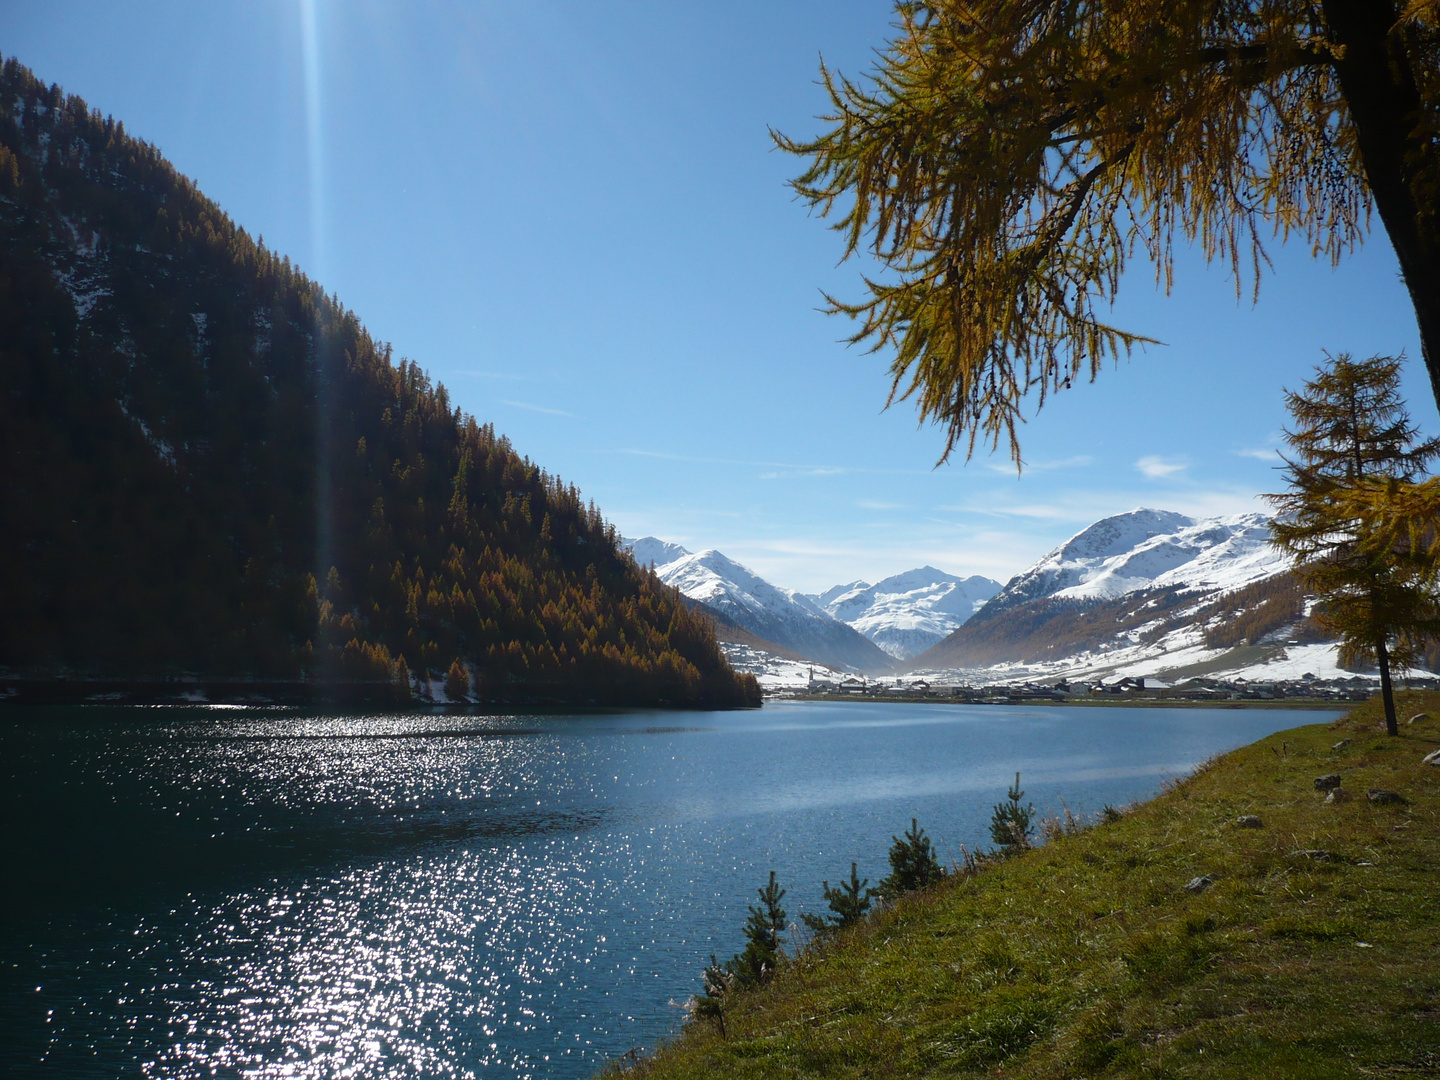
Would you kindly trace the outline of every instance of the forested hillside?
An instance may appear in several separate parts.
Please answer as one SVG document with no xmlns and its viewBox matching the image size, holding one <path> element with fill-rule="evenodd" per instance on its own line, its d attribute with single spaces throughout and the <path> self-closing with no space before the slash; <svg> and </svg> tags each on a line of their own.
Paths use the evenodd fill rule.
<svg viewBox="0 0 1440 1080">
<path fill-rule="evenodd" d="M 416 365 L 393 358 L 334 297 L 249 236 L 148 145 L 9 59 L 0 72 L 0 603 L 0 670 L 25 676 L 254 677 L 336 686 L 387 685 L 408 696 L 412 673 L 447 674 L 458 659 L 479 699 L 730 704 L 758 703 L 758 687 L 727 667 L 708 621 L 618 549 L 616 533 L 575 490 L 518 455 L 491 427 L 465 414 Z"/>
</svg>

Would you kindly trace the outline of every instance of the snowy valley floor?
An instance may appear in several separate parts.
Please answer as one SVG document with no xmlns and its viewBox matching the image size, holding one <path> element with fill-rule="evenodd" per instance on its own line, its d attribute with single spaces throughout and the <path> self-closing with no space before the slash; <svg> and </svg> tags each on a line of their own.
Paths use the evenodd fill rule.
<svg viewBox="0 0 1440 1080">
<path fill-rule="evenodd" d="M 1139 645 L 1074 656 L 1052 664 L 1004 664 L 975 669 L 914 670 L 900 675 L 870 676 L 868 682 L 885 686 L 909 685 L 921 680 L 940 686 L 964 685 L 975 686 L 1069 682 L 1112 682 L 1131 677 L 1172 685 L 1199 678 L 1256 683 L 1299 680 L 1308 675 L 1323 681 L 1351 679 L 1356 673 L 1338 667 L 1335 643 L 1303 644 L 1275 643 L 1212 651 L 1196 641 L 1168 651 Z M 724 649 L 733 666 L 756 676 L 767 695 L 804 690 L 814 679 L 835 684 L 860 677 L 821 665 L 789 660 L 749 646 L 725 644 Z"/>
</svg>

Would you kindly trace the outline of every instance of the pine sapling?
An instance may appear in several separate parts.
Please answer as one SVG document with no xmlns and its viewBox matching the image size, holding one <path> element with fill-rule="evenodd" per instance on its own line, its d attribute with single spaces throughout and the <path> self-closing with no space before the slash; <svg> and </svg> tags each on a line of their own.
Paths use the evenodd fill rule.
<svg viewBox="0 0 1440 1080">
<path fill-rule="evenodd" d="M 1030 848 L 1033 844 L 1035 808 L 1032 804 L 1020 805 L 1025 793 L 1020 788 L 1020 775 L 1017 771 L 1014 785 L 1007 791 L 1007 801 L 995 804 L 990 825 L 991 838 L 999 847 L 1002 854 L 1011 855 Z"/>
<path fill-rule="evenodd" d="M 712 952 L 709 965 L 702 972 L 703 995 L 690 998 L 687 1006 L 692 1020 L 712 1019 L 716 1021 L 722 1038 L 726 1037 L 724 1009 L 728 995 L 735 981 L 735 975 L 728 969 L 729 965 L 721 965 Z"/>
<path fill-rule="evenodd" d="M 905 893 L 928 887 L 942 879 L 944 874 L 928 837 L 918 825 L 918 819 L 912 818 L 912 828 L 902 837 L 892 837 L 892 846 L 888 854 L 891 873 L 880 882 L 878 893 L 886 899 L 892 900 Z"/>
<path fill-rule="evenodd" d="M 836 933 L 864 919 L 868 913 L 877 890 L 868 888 L 868 879 L 858 879 L 857 864 L 853 861 L 850 878 L 832 889 L 828 881 L 823 881 L 823 895 L 832 914 L 828 917 L 803 912 L 801 918 L 809 929 L 821 936 Z"/>
<path fill-rule="evenodd" d="M 746 941 L 745 949 L 726 965 L 738 987 L 747 987 L 761 984 L 770 978 L 783 958 L 784 932 L 787 925 L 787 913 L 779 903 L 787 891 L 778 886 L 775 873 L 772 869 L 767 886 L 757 890 L 760 904 L 748 906 L 749 915 L 743 931 Z"/>
</svg>

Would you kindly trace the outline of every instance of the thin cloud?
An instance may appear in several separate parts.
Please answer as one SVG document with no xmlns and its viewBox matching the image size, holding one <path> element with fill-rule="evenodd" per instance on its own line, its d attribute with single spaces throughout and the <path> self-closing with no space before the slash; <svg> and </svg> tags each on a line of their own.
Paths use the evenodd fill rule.
<svg viewBox="0 0 1440 1080">
<path fill-rule="evenodd" d="M 467 369 L 463 369 L 453 373 L 452 377 L 464 377 L 499 381 L 518 382 L 525 381 L 525 377 L 518 374 Z"/>
<path fill-rule="evenodd" d="M 1189 466 L 1186 462 L 1150 455 L 1141 458 L 1135 464 L 1135 468 L 1148 478 L 1157 479 L 1169 477 L 1184 471 Z"/>
<path fill-rule="evenodd" d="M 735 459 L 677 454 L 672 452 L 647 450 L 631 448 L 621 448 L 612 452 L 624 455 L 685 463 L 714 464 L 744 467 L 756 467 L 776 471 L 763 475 L 762 479 L 774 479 L 783 476 L 820 476 L 849 474 L 931 476 L 932 470 L 890 469 L 862 467 L 801 464 L 763 460 Z"/>
<path fill-rule="evenodd" d="M 856 501 L 856 506 L 862 509 L 878 511 L 885 511 L 903 509 L 903 505 L 898 503 L 862 499 Z"/>
<path fill-rule="evenodd" d="M 541 414 L 572 418 L 576 418 L 574 413 L 562 410 L 514 400 L 502 399 L 502 404 L 516 408 Z"/>
<path fill-rule="evenodd" d="M 1238 456 L 1254 459 L 1269 463 L 1277 463 L 1280 459 L 1280 454 L 1277 448 L 1253 448 L 1241 449 L 1234 452 Z"/>
<path fill-rule="evenodd" d="M 844 475 L 850 470 L 838 467 L 816 467 L 814 468 L 792 468 L 781 471 L 773 470 L 759 474 L 759 480 L 769 480 L 821 477 Z"/>
<path fill-rule="evenodd" d="M 1022 473 L 1043 472 L 1088 466 L 1095 462 L 1092 455 L 1076 455 L 1068 458 L 1034 462 L 1024 460 Z M 1017 472 L 1013 463 L 1003 464 L 987 461 L 984 466 L 991 471 L 1006 475 L 1013 475 Z"/>
<path fill-rule="evenodd" d="M 1047 520 L 1059 520 L 1076 519 L 1078 515 L 1075 509 L 1058 505 L 1036 503 L 1004 506 L 992 505 L 952 506 L 940 508 L 956 512 L 971 513 L 995 517 L 1017 517 Z"/>
</svg>

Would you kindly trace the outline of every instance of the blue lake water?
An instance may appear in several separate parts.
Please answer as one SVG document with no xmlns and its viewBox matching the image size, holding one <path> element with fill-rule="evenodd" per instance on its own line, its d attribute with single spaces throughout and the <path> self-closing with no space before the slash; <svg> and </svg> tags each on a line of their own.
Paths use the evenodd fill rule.
<svg viewBox="0 0 1440 1080">
<path fill-rule="evenodd" d="M 1166 776 L 1274 731 L 1338 715 L 1290 711 L 855 704 L 781 703 L 745 713 L 649 712 L 575 716 L 328 715 L 273 709 L 14 709 L 0 713 L 0 855 L 7 870 L 0 941 L 0 1074 L 9 1077 L 586 1077 L 610 1058 L 674 1032 L 708 955 L 736 952 L 746 908 L 771 869 L 777 870 L 791 918 L 820 908 L 820 879 L 841 879 L 855 859 L 863 876 L 882 877 L 890 839 L 917 816 L 944 858 L 986 843 L 989 813 L 1017 772 L 1038 808 L 1089 813 L 1152 795 Z"/>
</svg>

